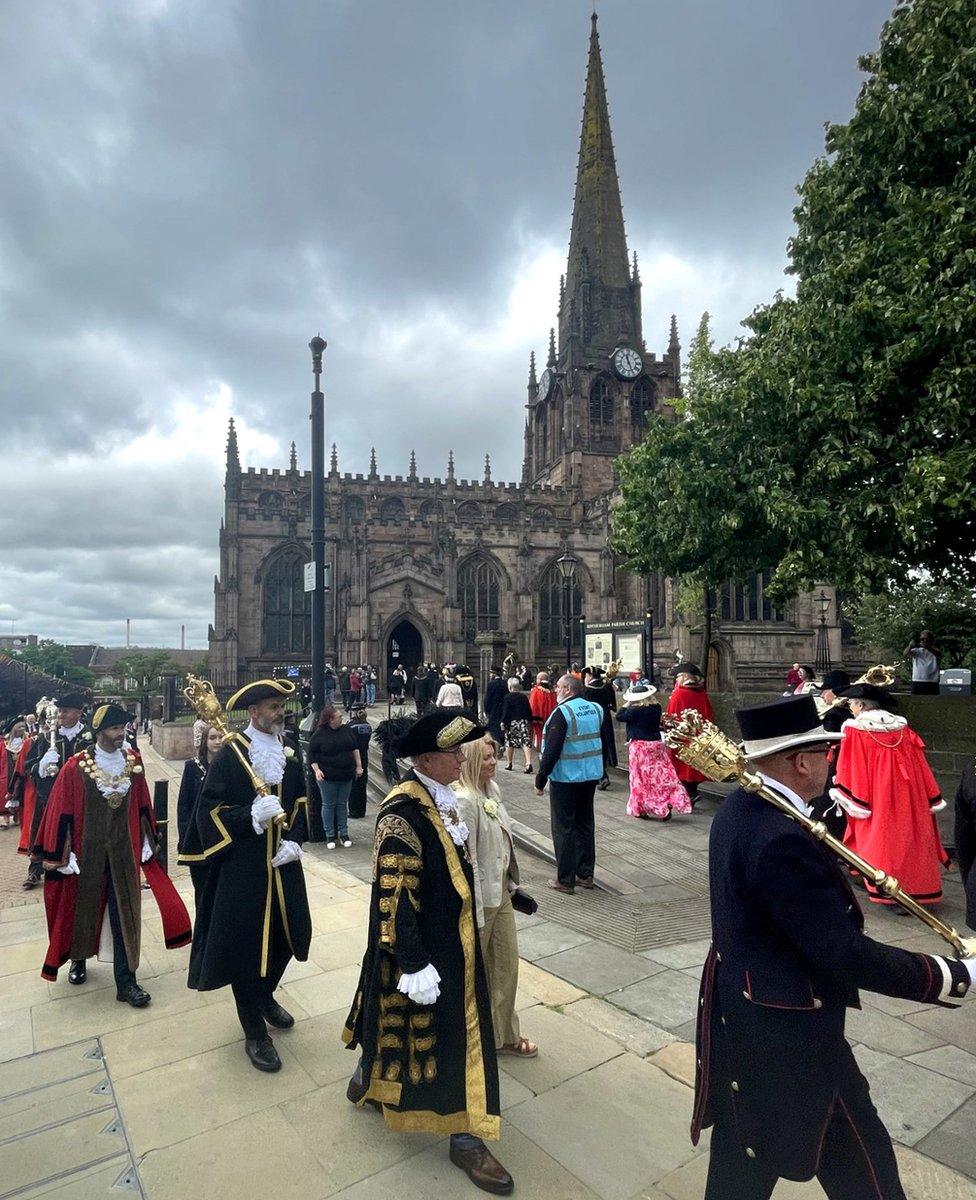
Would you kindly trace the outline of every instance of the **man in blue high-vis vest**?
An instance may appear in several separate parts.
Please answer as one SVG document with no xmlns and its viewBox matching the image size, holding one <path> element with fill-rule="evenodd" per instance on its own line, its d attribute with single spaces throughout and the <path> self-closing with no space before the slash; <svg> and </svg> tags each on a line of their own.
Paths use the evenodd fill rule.
<svg viewBox="0 0 976 1200">
<path fill-rule="evenodd" d="M 547 885 L 557 891 L 573 895 L 576 883 L 585 888 L 594 887 L 595 847 L 594 795 L 597 783 L 603 775 L 603 752 L 601 736 L 602 707 L 583 698 L 583 683 L 570 673 L 560 678 L 556 686 L 557 705 L 543 728 L 541 759 L 535 782 L 536 794 L 542 796 L 547 782 L 550 786 L 550 811 L 557 877 Z"/>
</svg>

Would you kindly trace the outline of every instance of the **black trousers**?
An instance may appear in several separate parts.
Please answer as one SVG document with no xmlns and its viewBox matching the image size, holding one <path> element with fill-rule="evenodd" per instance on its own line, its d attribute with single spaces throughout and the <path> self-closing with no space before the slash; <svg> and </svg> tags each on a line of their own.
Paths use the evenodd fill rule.
<svg viewBox="0 0 976 1200">
<path fill-rule="evenodd" d="M 597 780 L 576 783 L 560 782 L 549 779 L 551 827 L 558 882 L 572 887 L 577 879 L 590 879 L 594 873 L 596 852 L 595 847 L 594 797 Z"/>
<path fill-rule="evenodd" d="M 110 871 L 106 869 L 106 878 L 107 908 L 113 944 L 113 972 L 118 993 L 136 982 L 136 976 L 129 964 L 123 936 L 117 901 Z"/>
<path fill-rule="evenodd" d="M 270 957 L 268 973 L 264 978 L 257 974 L 239 978 L 231 984 L 239 1018 L 246 1040 L 256 1040 L 264 1037 L 268 1034 L 264 1016 L 273 1001 L 273 995 L 291 958 L 280 917 L 276 910 L 272 921 Z"/>
<path fill-rule="evenodd" d="M 816 1176 L 829 1200 L 906 1200 L 889 1134 L 880 1119 L 871 1099 L 868 1085 L 848 1048 L 844 1075 L 824 1137 Z M 769 1200 L 779 1178 L 760 1162 L 745 1155 L 740 1139 L 735 1138 L 731 1108 L 717 1113 L 711 1140 L 711 1156 L 704 1200 Z M 727 1094 L 719 1085 L 719 1094 Z"/>
</svg>

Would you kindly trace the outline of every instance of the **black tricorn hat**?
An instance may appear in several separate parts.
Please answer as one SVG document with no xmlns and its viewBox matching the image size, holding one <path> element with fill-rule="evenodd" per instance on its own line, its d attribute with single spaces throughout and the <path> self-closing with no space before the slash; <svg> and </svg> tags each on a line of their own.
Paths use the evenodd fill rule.
<svg viewBox="0 0 976 1200">
<path fill-rule="evenodd" d="M 893 710 L 897 707 L 897 703 L 888 690 L 873 684 L 858 682 L 847 688 L 844 693 L 845 700 L 857 699 L 870 700 L 889 710 Z"/>
<path fill-rule="evenodd" d="M 850 688 L 851 684 L 851 678 L 849 674 L 842 670 L 836 669 L 827 672 L 824 674 L 821 686 L 823 690 L 829 690 L 838 695 L 846 693 L 846 689 Z"/>
<path fill-rule="evenodd" d="M 813 697 L 809 694 L 778 699 L 761 705 L 738 710 L 736 716 L 743 738 L 743 750 L 746 758 L 761 758 L 796 747 L 839 740 L 841 734 L 826 731 L 821 722 Z"/>
<path fill-rule="evenodd" d="M 225 706 L 227 711 L 249 707 L 264 700 L 276 697 L 290 697 L 296 690 L 295 682 L 285 679 L 264 679 L 246 685 L 229 697 Z"/>
<path fill-rule="evenodd" d="M 375 736 L 382 749 L 383 772 L 392 783 L 400 778 L 395 759 L 410 758 L 424 754 L 446 751 L 484 736 L 486 730 L 468 716 L 455 710 L 437 710 L 418 719 L 396 718 L 381 722 L 376 728 Z"/>
<path fill-rule="evenodd" d="M 702 678 L 702 671 L 696 664 L 686 661 L 679 664 L 673 668 L 674 675 L 687 674 Z"/>
<path fill-rule="evenodd" d="M 120 705 L 113 703 L 108 703 L 98 707 L 93 714 L 91 722 L 91 728 L 95 732 L 116 726 L 126 725 L 130 719 L 130 714 Z"/>
<path fill-rule="evenodd" d="M 59 697 L 56 702 L 57 706 L 61 709 L 67 708 L 72 709 L 83 709 L 88 705 L 90 697 L 80 692 L 71 692 Z"/>
</svg>

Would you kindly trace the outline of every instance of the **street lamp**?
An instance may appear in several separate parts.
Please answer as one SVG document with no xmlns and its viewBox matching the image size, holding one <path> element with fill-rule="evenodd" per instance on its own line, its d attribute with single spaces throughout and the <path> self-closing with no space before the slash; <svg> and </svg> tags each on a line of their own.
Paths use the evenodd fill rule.
<svg viewBox="0 0 976 1200">
<path fill-rule="evenodd" d="M 820 608 L 819 625 L 817 632 L 815 666 L 816 671 L 822 674 L 832 668 L 829 646 L 827 626 L 827 614 L 832 603 L 831 597 L 822 589 L 814 599 Z"/>
<path fill-rule="evenodd" d="M 311 547 L 314 570 L 314 585 L 312 591 L 311 665 L 312 707 L 319 712 L 324 704 L 325 614 L 325 537 L 324 482 L 325 420 L 324 396 L 321 390 L 322 356 L 328 344 L 317 334 L 309 343 L 314 379 L 314 389 L 311 395 Z"/>
<path fill-rule="evenodd" d="M 571 601 L 571 590 L 579 561 L 568 550 L 555 561 L 562 579 L 563 593 L 563 612 L 565 632 L 566 652 L 566 666 L 568 672 L 571 668 L 572 646 Z"/>
</svg>

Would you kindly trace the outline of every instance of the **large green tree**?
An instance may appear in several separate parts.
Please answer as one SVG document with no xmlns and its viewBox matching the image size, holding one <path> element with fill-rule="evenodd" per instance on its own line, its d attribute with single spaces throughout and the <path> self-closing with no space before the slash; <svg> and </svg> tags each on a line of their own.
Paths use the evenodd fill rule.
<svg viewBox="0 0 976 1200">
<path fill-rule="evenodd" d="M 866 646 L 877 647 L 884 653 L 886 663 L 904 659 L 904 650 L 925 628 L 932 632 L 943 667 L 961 666 L 976 667 L 976 596 L 969 588 L 917 581 L 906 587 L 889 587 L 881 593 L 864 597 L 852 606 L 849 615 L 859 642 Z M 910 670 L 905 663 L 901 674 L 910 680 Z"/>
<path fill-rule="evenodd" d="M 716 464 L 717 494 L 705 485 L 701 495 L 709 505 L 731 495 L 729 537 L 754 542 L 763 553 L 752 564 L 773 566 L 781 596 L 827 578 L 848 592 L 863 593 L 890 582 L 904 585 L 918 568 L 935 580 L 976 580 L 976 121 L 976 4 L 971 0 L 913 0 L 897 5 L 875 53 L 860 60 L 866 76 L 851 122 L 827 128 L 826 156 L 815 164 L 799 189 L 795 236 L 789 244 L 790 269 L 797 277 L 796 298 L 779 296 L 748 319 L 750 334 L 735 351 L 718 355 L 723 384 L 721 404 L 692 411 L 682 433 L 697 468 Z M 622 548 L 640 564 L 663 537 L 672 560 L 693 539 L 713 566 L 737 554 L 706 544 L 716 527 L 698 498 L 678 490 L 660 533 L 651 531 L 655 510 L 641 506 L 641 483 L 625 471 Z M 667 478 L 674 439 L 663 433 L 636 459 L 635 472 Z M 747 488 L 753 508 L 735 494 Z"/>
<path fill-rule="evenodd" d="M 52 677 L 88 686 L 93 682 L 93 675 L 87 668 L 76 665 L 69 649 L 66 645 L 51 639 L 40 639 L 36 645 L 27 646 L 15 652 L 15 657 L 29 666 Z"/>
<path fill-rule="evenodd" d="M 175 673 L 175 667 L 168 653 L 164 650 L 147 652 L 133 651 L 117 659 L 111 669 L 113 677 L 124 692 L 131 681 L 135 682 L 135 692 L 144 693 L 160 687 L 162 675 Z"/>
</svg>

